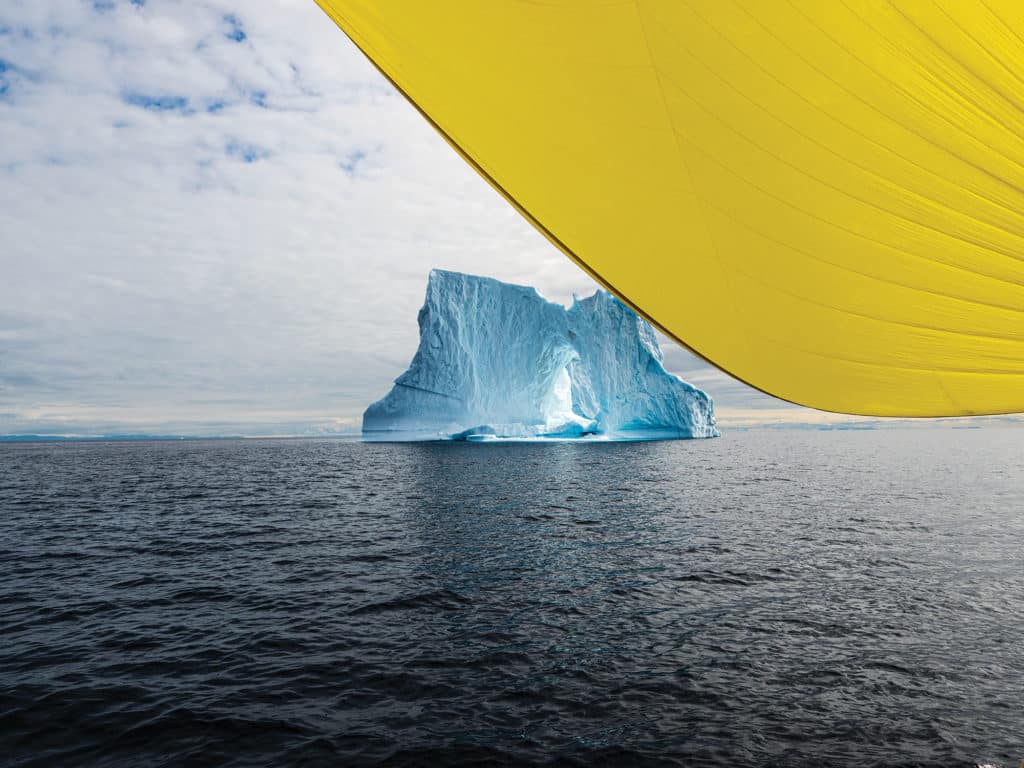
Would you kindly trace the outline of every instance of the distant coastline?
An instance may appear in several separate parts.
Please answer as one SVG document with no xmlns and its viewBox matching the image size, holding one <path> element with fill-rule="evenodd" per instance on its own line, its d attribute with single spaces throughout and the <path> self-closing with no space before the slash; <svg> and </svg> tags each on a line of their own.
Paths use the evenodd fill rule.
<svg viewBox="0 0 1024 768">
<path fill-rule="evenodd" d="M 723 431 L 732 432 L 767 431 L 862 431 L 885 430 L 966 430 L 987 427 L 1024 428 L 1024 420 L 1015 415 L 975 417 L 954 417 L 942 419 L 870 419 L 829 422 L 725 422 Z M 362 435 L 357 432 L 334 433 L 294 434 L 227 434 L 219 435 L 142 433 L 85 435 L 63 434 L 0 434 L 0 443 L 115 442 L 270 440 L 301 440 L 320 439 L 350 441 L 362 441 Z"/>
<path fill-rule="evenodd" d="M 330 439 L 345 440 L 358 440 L 361 436 L 350 433 L 339 433 L 337 434 L 303 435 L 171 435 L 149 434 L 107 435 L 63 435 L 29 434 L 0 435 L 0 443 L 33 442 L 137 442 L 170 441 L 196 441 L 265 440 Z"/>
</svg>

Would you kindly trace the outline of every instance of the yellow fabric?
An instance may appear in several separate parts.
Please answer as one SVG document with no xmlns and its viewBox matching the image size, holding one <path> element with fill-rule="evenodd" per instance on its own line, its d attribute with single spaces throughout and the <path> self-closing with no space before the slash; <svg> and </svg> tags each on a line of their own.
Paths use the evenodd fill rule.
<svg viewBox="0 0 1024 768">
<path fill-rule="evenodd" d="M 832 411 L 889 416 L 937 416 L 1024 411 L 1024 2 L 1009 0 L 316 0 L 344 31 L 465 157 L 541 231 L 604 285 L 685 346 L 752 386 L 790 401 Z"/>
</svg>

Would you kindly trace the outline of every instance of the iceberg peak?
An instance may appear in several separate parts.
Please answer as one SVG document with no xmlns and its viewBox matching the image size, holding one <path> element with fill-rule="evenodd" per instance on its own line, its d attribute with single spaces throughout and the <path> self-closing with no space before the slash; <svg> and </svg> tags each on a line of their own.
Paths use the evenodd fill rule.
<svg viewBox="0 0 1024 768">
<path fill-rule="evenodd" d="M 419 312 L 420 345 L 408 369 L 398 378 L 389 394 L 366 409 L 363 419 L 364 438 L 396 440 L 602 437 L 606 439 L 688 438 L 717 436 L 712 401 L 707 394 L 664 370 L 662 353 L 652 326 L 604 290 L 582 299 L 575 296 L 570 308 L 546 300 L 535 288 L 504 283 L 492 278 L 434 269 L 430 272 L 424 305 Z"/>
</svg>

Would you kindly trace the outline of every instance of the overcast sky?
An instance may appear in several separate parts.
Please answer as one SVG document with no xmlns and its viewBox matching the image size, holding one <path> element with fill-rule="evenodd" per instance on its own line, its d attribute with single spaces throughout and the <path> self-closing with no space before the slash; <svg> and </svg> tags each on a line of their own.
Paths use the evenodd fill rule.
<svg viewBox="0 0 1024 768">
<path fill-rule="evenodd" d="M 439 266 L 536 286 L 546 297 L 563 302 L 595 290 L 591 280 L 557 251 L 475 174 L 386 82 L 311 0 L 5 0 L 0 5 L 0 433 L 65 433 L 297 434 L 356 431 L 364 406 L 384 395 L 416 351 L 416 318 L 430 267 Z M 824 418 L 758 394 L 666 343 L 667 366 L 713 395 L 724 424 Z"/>
</svg>

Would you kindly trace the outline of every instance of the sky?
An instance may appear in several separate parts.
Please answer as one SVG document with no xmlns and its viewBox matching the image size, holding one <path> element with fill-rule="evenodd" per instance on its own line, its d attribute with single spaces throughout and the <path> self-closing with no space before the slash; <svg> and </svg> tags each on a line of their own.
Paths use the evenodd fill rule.
<svg viewBox="0 0 1024 768">
<path fill-rule="evenodd" d="M 432 266 L 474 273 L 537 287 L 547 298 L 565 303 L 596 290 L 593 281 L 545 240 L 465 164 L 365 59 L 311 0 L 5 0 L 0 6 L 0 434 L 91 434 L 300 435 L 357 432 L 363 408 L 384 395 L 411 359 L 417 344 L 416 316 Z M 749 389 L 663 339 L 667 367 L 713 395 L 722 426 L 850 421 L 784 403 Z"/>
</svg>

